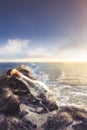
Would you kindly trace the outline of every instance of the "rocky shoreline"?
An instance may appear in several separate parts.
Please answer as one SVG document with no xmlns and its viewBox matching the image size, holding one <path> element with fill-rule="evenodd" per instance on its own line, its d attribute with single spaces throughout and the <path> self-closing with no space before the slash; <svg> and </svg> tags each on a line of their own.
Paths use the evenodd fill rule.
<svg viewBox="0 0 87 130">
<path fill-rule="evenodd" d="M 56 104 L 56 100 L 51 93 L 47 86 L 40 82 L 33 76 L 31 70 L 28 68 L 30 67 L 24 66 L 23 65 L 11 70 L 8 70 L 6 74 L 1 77 L 0 78 L 0 130 L 87 130 L 87 112 L 84 108 L 80 108 L 73 106 L 59 106 Z"/>
</svg>

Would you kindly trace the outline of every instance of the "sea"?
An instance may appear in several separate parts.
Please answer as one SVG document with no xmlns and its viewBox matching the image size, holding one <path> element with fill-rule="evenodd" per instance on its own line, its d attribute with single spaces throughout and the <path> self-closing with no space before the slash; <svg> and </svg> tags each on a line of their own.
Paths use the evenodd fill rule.
<svg viewBox="0 0 87 130">
<path fill-rule="evenodd" d="M 67 63 L 69 62 L 63 63 L 44 63 L 17 63 L 15 62 L 9 63 L 5 62 L 7 63 L 0 63 L 0 76 L 4 75 L 8 69 L 16 68 L 17 67 L 21 65 L 25 65 L 29 66 L 33 73 L 34 77 L 43 82 L 47 85 L 54 95 L 59 106 L 60 105 L 73 105 L 81 107 L 87 108 L 87 63 Z"/>
</svg>

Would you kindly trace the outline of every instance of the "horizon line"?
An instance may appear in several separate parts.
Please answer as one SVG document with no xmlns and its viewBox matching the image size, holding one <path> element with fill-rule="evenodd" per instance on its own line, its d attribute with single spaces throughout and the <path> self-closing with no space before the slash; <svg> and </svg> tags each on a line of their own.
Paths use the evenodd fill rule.
<svg viewBox="0 0 87 130">
<path fill-rule="evenodd" d="M 53 61 L 55 60 L 47 61 L 36 61 L 38 60 L 34 61 L 35 60 L 22 61 L 18 60 L 20 61 L 16 60 L 0 60 L 0 63 L 8 63 L 6 62 L 11 63 L 15 63 L 13 62 L 20 63 L 30 63 L 28 62 L 35 63 L 87 63 L 87 61 L 78 61 L 80 60 L 76 61 L 75 59 L 75 61 L 73 60 L 69 61 L 71 60 L 59 60 L 55 61 L 57 60 Z"/>
</svg>

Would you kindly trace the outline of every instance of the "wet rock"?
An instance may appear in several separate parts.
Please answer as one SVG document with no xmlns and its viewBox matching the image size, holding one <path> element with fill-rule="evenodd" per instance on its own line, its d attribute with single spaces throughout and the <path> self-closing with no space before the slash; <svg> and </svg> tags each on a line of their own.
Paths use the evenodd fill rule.
<svg viewBox="0 0 87 130">
<path fill-rule="evenodd" d="M 28 126 L 26 122 L 24 122 L 16 117 L 10 116 L 5 117 L 7 116 L 0 116 L 0 130 L 32 130 L 30 126 L 29 125 Z"/>
<path fill-rule="evenodd" d="M 73 119 L 79 121 L 84 121 L 82 122 L 87 121 L 87 111 L 85 109 L 76 107 L 74 106 L 62 106 L 64 107 L 60 107 L 59 110 L 60 113 L 67 112 L 69 114 L 71 114 Z"/>
<path fill-rule="evenodd" d="M 73 126 L 72 125 L 73 130 L 87 130 L 87 123 L 79 123 L 81 124 L 77 124 Z"/>
<path fill-rule="evenodd" d="M 46 130 L 48 129 L 50 130 L 54 129 L 52 130 L 84 130 L 84 129 L 86 130 L 87 128 L 87 111 L 85 109 L 72 106 L 62 106 L 64 107 L 59 107 L 59 108 L 58 112 L 54 115 L 51 115 L 53 116 L 47 118 L 46 122 L 43 124 L 43 128 Z"/>
<path fill-rule="evenodd" d="M 58 109 L 58 105 L 57 105 L 55 100 L 53 98 L 52 93 L 51 95 L 50 91 L 46 85 L 39 81 L 30 79 L 31 78 L 28 78 L 17 70 L 15 69 L 14 68 L 11 72 L 11 76 L 18 81 L 14 82 L 17 84 L 16 86 L 20 84 L 21 83 L 17 83 L 20 82 L 22 83 L 21 87 L 22 86 L 26 87 L 24 88 L 28 90 L 29 94 L 31 94 L 31 98 L 32 96 L 35 100 L 37 104 L 38 103 L 41 107 L 42 106 L 45 112 L 52 111 Z"/>
<path fill-rule="evenodd" d="M 15 69 L 12 69 L 11 69 L 7 71 L 6 75 L 0 77 L 0 130 L 87 130 L 87 112 L 85 109 L 76 107 L 74 106 L 58 106 L 56 102 L 56 100 L 52 94 L 51 92 L 50 94 L 49 88 L 41 82 L 37 81 L 33 76 L 31 71 L 29 67 L 23 65 Z"/>
<path fill-rule="evenodd" d="M 73 123 L 73 119 L 71 115 L 72 114 L 70 114 L 66 112 L 63 112 L 58 115 L 59 117 L 60 115 L 60 119 L 63 121 L 61 123 L 65 124 L 65 126 L 68 126 L 72 124 Z"/>
<path fill-rule="evenodd" d="M 47 129 L 52 130 L 67 130 L 67 127 L 72 124 L 73 124 L 73 120 L 72 116 L 68 113 L 67 112 L 64 112 L 60 113 L 55 113 L 57 114 L 50 116 L 52 117 L 48 117 L 48 118 L 44 124 L 43 123 L 43 127 L 45 130 L 49 130 Z"/>
<path fill-rule="evenodd" d="M 65 130 L 66 129 L 66 125 L 63 119 L 60 117 L 56 115 L 51 116 L 53 117 L 48 117 L 48 118 L 44 124 L 41 126 L 46 130 Z"/>
<path fill-rule="evenodd" d="M 8 86 L 4 86 L 6 87 L 3 87 L 3 89 L 0 93 L 1 93 L 0 96 L 0 104 L 1 108 L 0 111 L 4 112 L 6 114 L 10 114 L 8 115 L 12 114 L 16 114 L 15 113 L 17 114 L 18 113 L 20 109 L 19 106 L 20 102 L 18 98 L 18 96 L 16 96 Z"/>
<path fill-rule="evenodd" d="M 31 70 L 28 66 L 22 65 L 16 68 L 19 72 L 20 72 L 24 74 L 26 76 L 32 79 L 36 79 L 33 75 Z"/>
</svg>

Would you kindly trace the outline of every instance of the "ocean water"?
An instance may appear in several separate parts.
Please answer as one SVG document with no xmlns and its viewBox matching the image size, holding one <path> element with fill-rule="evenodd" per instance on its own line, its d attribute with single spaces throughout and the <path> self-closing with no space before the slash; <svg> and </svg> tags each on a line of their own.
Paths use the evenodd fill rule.
<svg viewBox="0 0 87 130">
<path fill-rule="evenodd" d="M 87 108 L 87 63 L 0 63 L 0 75 L 1 75 L 5 74 L 7 70 L 13 68 L 17 67 L 22 64 L 25 65 L 29 66 L 32 71 L 33 75 L 39 80 L 43 82 L 48 85 L 48 86 L 55 96 L 57 100 L 58 105 L 76 105 L 78 106 Z"/>
</svg>

